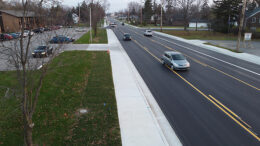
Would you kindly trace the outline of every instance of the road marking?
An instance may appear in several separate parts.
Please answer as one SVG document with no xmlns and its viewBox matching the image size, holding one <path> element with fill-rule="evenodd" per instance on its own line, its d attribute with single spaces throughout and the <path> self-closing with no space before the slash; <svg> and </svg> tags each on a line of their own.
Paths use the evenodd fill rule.
<svg viewBox="0 0 260 146">
<path fill-rule="evenodd" d="M 247 127 L 252 128 L 251 126 L 241 119 L 241 117 L 240 117 L 227 107 L 218 100 L 212 96 L 210 94 L 209 97 L 210 97 L 216 102 L 229 112 L 234 116 L 243 122 Z"/>
<path fill-rule="evenodd" d="M 257 135 L 244 125 L 240 122 L 234 117 L 230 114 L 214 101 L 209 97 L 197 88 L 183 77 L 175 71 L 173 70 L 168 66 L 167 67 L 167 68 L 179 77 L 185 82 L 189 85 L 204 97 L 213 104 L 219 109 L 223 112 L 229 117 L 236 123 L 250 134 L 259 141 L 260 141 L 260 139 Z M 158 61 L 161 63 L 161 60 L 152 53 L 145 47 L 141 45 L 138 41 L 134 40 L 135 43 L 142 48 Z M 237 117 L 239 117 L 238 115 Z M 241 119 L 240 117 L 239 119 Z M 247 126 L 249 126 L 248 124 Z"/>
<path fill-rule="evenodd" d="M 260 88 L 258 88 L 244 81 L 233 76 L 218 69 L 214 67 L 200 61 L 182 52 L 181 53 L 183 54 L 189 58 L 205 67 L 208 67 L 227 76 L 232 78 L 233 79 L 234 79 L 248 86 L 257 90 L 258 91 L 260 91 Z M 149 38 L 152 42 L 156 43 L 163 46 L 168 49 L 171 50 L 178 52 L 179 52 L 181 51 L 178 51 L 159 42 L 153 39 Z M 140 34 L 139 34 L 136 32 L 132 30 L 129 30 L 135 32 L 136 34 L 141 36 L 144 37 Z"/>
<path fill-rule="evenodd" d="M 192 51 L 203 55 L 219 61 L 230 65 L 243 70 L 259 76 L 260 76 L 260 73 L 255 72 L 250 70 L 243 67 L 241 67 L 237 65 L 231 63 L 220 59 L 212 56 L 210 55 L 208 55 L 204 53 L 200 52 L 196 50 L 194 50 L 188 47 L 175 43 L 170 41 L 166 39 L 165 39 L 155 36 L 156 37 L 160 39 L 176 45 L 187 49 Z"/>
</svg>

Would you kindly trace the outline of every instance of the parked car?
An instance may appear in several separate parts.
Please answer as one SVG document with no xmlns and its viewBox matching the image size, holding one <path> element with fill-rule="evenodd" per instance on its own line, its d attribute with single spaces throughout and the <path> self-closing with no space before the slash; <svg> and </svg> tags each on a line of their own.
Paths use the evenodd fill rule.
<svg viewBox="0 0 260 146">
<path fill-rule="evenodd" d="M 37 28 L 32 31 L 35 33 L 43 33 L 44 32 L 44 28 Z"/>
<path fill-rule="evenodd" d="M 25 30 L 24 29 L 23 37 L 26 37 L 30 35 L 31 36 L 35 35 L 34 34 L 34 32 L 33 31 Z"/>
<path fill-rule="evenodd" d="M 19 32 L 16 33 L 20 38 L 21 34 L 20 32 Z"/>
<path fill-rule="evenodd" d="M 38 46 L 32 53 L 32 55 L 34 58 L 39 57 L 47 57 L 51 54 L 53 53 L 53 48 L 49 46 Z"/>
<path fill-rule="evenodd" d="M 4 41 L 4 34 L 0 34 L 0 41 Z"/>
<path fill-rule="evenodd" d="M 144 33 L 144 36 L 152 36 L 153 34 L 154 33 L 150 30 L 146 30 Z"/>
<path fill-rule="evenodd" d="M 0 34 L 0 40 L 3 41 L 8 40 L 12 40 L 14 38 L 9 34 Z"/>
<path fill-rule="evenodd" d="M 128 41 L 126 40 L 131 40 L 131 35 L 128 33 L 124 33 L 123 40 Z"/>
<path fill-rule="evenodd" d="M 190 64 L 186 59 L 181 53 L 172 51 L 167 51 L 169 52 L 164 52 L 164 54 L 161 59 L 162 64 L 165 65 L 165 64 L 171 68 L 171 69 L 176 70 L 188 70 L 190 68 Z"/>
<path fill-rule="evenodd" d="M 61 35 L 54 37 L 50 40 L 50 43 L 69 43 L 75 41 L 75 39 L 65 36 Z"/>
<path fill-rule="evenodd" d="M 48 27 L 44 27 L 44 31 L 49 31 L 52 30 Z"/>
<path fill-rule="evenodd" d="M 12 39 L 16 39 L 20 37 L 21 36 L 17 33 L 10 33 L 10 35 L 14 38 Z"/>
</svg>

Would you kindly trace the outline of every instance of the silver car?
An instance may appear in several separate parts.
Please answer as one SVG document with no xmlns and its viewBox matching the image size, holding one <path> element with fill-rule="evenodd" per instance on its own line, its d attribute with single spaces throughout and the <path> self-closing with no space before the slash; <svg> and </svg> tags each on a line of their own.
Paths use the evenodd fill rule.
<svg viewBox="0 0 260 146">
<path fill-rule="evenodd" d="M 172 51 L 167 51 L 169 52 L 164 52 L 164 54 L 161 60 L 162 60 L 162 64 L 165 65 L 165 64 L 171 67 L 171 69 L 176 70 L 186 70 L 190 68 L 190 64 L 186 59 L 181 53 Z"/>
</svg>

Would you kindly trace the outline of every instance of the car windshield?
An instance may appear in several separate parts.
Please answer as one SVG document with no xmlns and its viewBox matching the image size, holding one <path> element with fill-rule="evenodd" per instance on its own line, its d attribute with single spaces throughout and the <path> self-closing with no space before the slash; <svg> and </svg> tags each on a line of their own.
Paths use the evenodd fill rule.
<svg viewBox="0 0 260 146">
<path fill-rule="evenodd" d="M 146 31 L 150 33 L 151 31 L 150 30 Z"/>
<path fill-rule="evenodd" d="M 176 54 L 172 55 L 173 60 L 185 60 L 185 57 L 181 54 Z"/>
<path fill-rule="evenodd" d="M 123 34 L 125 35 L 123 36 L 130 37 L 130 34 Z"/>
<path fill-rule="evenodd" d="M 36 49 L 39 50 L 45 50 L 46 48 L 46 46 L 40 46 Z"/>
</svg>

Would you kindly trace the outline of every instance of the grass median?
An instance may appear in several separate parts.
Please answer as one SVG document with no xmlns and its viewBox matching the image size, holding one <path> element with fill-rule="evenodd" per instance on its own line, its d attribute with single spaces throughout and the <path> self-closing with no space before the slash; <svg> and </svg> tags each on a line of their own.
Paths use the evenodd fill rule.
<svg viewBox="0 0 260 146">
<path fill-rule="evenodd" d="M 43 86 L 41 90 L 36 112 L 33 118 L 35 125 L 33 132 L 34 143 L 38 145 L 121 145 L 121 139 L 117 112 L 117 108 L 114 90 L 111 67 L 109 55 L 105 52 L 92 52 L 74 51 L 72 52 L 64 52 L 54 60 L 46 77 Z M 1 88 L 0 93 L 0 145 L 23 145 L 23 132 L 21 114 L 19 103 L 19 99 L 13 97 L 5 98 L 3 97 L 6 91 Z M 15 72 L 0 72 L 0 87 L 10 87 L 15 86 L 16 82 L 14 79 Z M 78 114 L 79 109 L 87 109 L 88 113 L 86 114 Z"/>
<path fill-rule="evenodd" d="M 243 52 L 232 49 L 224 47 L 217 45 L 215 45 L 211 43 L 205 43 L 203 44 L 208 45 L 220 48 L 224 49 L 237 53 L 243 53 Z"/>
<path fill-rule="evenodd" d="M 77 40 L 74 43 L 74 44 L 107 44 L 108 42 L 106 29 L 98 28 L 97 30 L 97 34 L 95 37 L 93 30 L 92 33 L 92 43 L 91 43 L 90 38 L 90 31 L 89 31 Z"/>
</svg>

